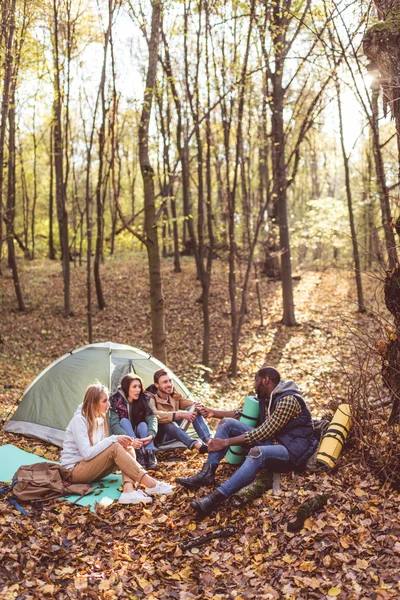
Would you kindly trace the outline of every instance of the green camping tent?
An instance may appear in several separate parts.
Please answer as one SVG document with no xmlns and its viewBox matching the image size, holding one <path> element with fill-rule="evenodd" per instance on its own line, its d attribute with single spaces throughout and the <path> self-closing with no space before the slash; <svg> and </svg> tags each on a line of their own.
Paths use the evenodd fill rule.
<svg viewBox="0 0 400 600">
<path fill-rule="evenodd" d="M 153 372 L 165 367 L 161 362 L 143 351 L 127 345 L 106 342 L 88 345 L 72 351 L 58 359 L 41 372 L 25 391 L 21 401 L 13 416 L 4 426 L 5 431 L 19 433 L 40 438 L 58 446 L 62 447 L 66 428 L 77 407 L 82 402 L 87 386 L 98 381 L 108 387 L 111 391 L 115 391 L 123 376 L 129 372 L 135 372 L 143 379 L 145 387 L 153 383 Z M 193 399 L 189 391 L 173 373 L 172 378 L 176 390 L 186 397 Z"/>
</svg>

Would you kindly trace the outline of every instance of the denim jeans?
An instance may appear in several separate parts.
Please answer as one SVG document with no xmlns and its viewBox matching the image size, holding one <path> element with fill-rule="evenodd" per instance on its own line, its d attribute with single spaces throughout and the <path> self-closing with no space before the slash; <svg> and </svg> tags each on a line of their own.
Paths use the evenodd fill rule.
<svg viewBox="0 0 400 600">
<path fill-rule="evenodd" d="M 121 427 L 126 431 L 127 435 L 134 438 L 143 438 L 147 437 L 148 433 L 148 426 L 146 422 L 142 422 L 137 425 L 137 434 L 135 434 L 134 430 L 131 423 L 128 418 L 123 418 L 120 422 Z M 148 450 L 155 450 L 154 441 L 152 440 L 142 448 Z"/>
<path fill-rule="evenodd" d="M 215 436 L 216 438 L 225 439 L 242 435 L 248 431 L 254 430 L 254 427 L 248 425 L 233 418 L 226 418 L 223 422 L 219 424 Z M 226 453 L 228 449 L 227 448 L 217 452 L 210 452 L 208 456 L 207 462 L 210 464 L 218 465 Z"/>
<path fill-rule="evenodd" d="M 226 497 L 229 497 L 253 481 L 256 475 L 262 468 L 273 469 L 286 468 L 290 466 L 290 459 L 288 451 L 283 445 L 275 444 L 270 440 L 262 442 L 256 442 L 253 447 L 258 449 L 259 452 L 250 453 L 242 464 L 230 479 L 216 489 Z M 254 428 L 234 419 L 226 419 L 225 422 L 219 425 L 215 437 L 225 439 L 238 436 L 254 429 Z M 228 449 L 225 449 L 218 452 L 210 452 L 207 462 L 210 464 L 218 465 Z"/>
<path fill-rule="evenodd" d="M 207 423 L 204 419 L 200 414 L 197 414 L 192 424 L 198 436 L 203 442 L 207 442 L 211 437 L 211 434 Z"/>
<path fill-rule="evenodd" d="M 192 448 L 197 441 L 188 435 L 179 425 L 182 423 L 183 419 L 181 419 L 170 423 L 162 424 L 158 425 L 159 435 L 157 436 L 157 440 L 160 444 L 165 441 L 175 439 L 180 441 L 189 448 Z M 202 441 L 205 442 L 209 440 L 211 436 L 208 426 L 204 419 L 201 415 L 197 414 L 192 424 L 197 434 Z"/>
</svg>

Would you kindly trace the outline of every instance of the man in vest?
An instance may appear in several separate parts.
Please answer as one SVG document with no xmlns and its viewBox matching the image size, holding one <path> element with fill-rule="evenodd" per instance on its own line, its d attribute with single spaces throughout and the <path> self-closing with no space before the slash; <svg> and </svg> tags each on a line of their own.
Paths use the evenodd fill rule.
<svg viewBox="0 0 400 600">
<path fill-rule="evenodd" d="M 208 442 L 209 456 L 201 472 L 189 478 L 177 478 L 177 482 L 184 486 L 197 488 L 215 485 L 214 475 L 219 464 L 230 446 L 247 446 L 251 448 L 245 460 L 232 477 L 207 496 L 190 504 L 201 517 L 205 517 L 218 508 L 221 503 L 251 482 L 262 468 L 273 470 L 285 470 L 292 467 L 301 467 L 316 450 L 317 444 L 314 434 L 311 415 L 296 384 L 292 381 L 282 381 L 278 371 L 272 367 L 265 367 L 258 371 L 255 378 L 255 387 L 260 407 L 261 424 L 255 428 L 236 420 L 240 415 L 240 411 L 221 411 L 205 408 L 203 413 L 210 417 L 223 418 L 217 429 L 216 436 Z"/>
</svg>

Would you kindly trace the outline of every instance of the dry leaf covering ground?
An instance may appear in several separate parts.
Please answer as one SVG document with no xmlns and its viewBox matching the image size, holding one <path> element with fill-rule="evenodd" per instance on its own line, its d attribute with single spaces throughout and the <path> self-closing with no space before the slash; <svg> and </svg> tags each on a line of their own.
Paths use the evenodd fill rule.
<svg viewBox="0 0 400 600">
<path fill-rule="evenodd" d="M 282 491 L 278 497 L 268 493 L 243 508 L 223 507 L 217 515 L 197 523 L 188 504 L 195 494 L 178 487 L 174 495 L 158 499 L 146 507 L 99 507 L 97 514 L 66 502 L 54 501 L 32 510 L 27 518 L 0 500 L 0 597 L 4 599 L 65 598 L 230 599 L 280 599 L 302 600 L 326 598 L 356 600 L 400 598 L 399 493 L 379 481 L 362 466 L 358 441 L 354 435 L 333 473 L 305 475 L 292 488 L 289 474 L 282 477 Z M 243 330 L 239 355 L 240 374 L 235 382 L 226 377 L 230 352 L 229 315 L 226 266 L 216 262 L 213 278 L 211 304 L 212 341 L 211 345 L 212 379 L 208 385 L 201 381 L 201 307 L 196 301 L 200 293 L 192 261 L 183 262 L 183 274 L 173 274 L 170 261 L 163 262 L 168 338 L 169 365 L 202 399 L 215 406 L 239 406 L 252 385 L 254 371 L 265 362 L 278 366 L 285 378 L 294 378 L 304 391 L 315 416 L 331 403 L 346 400 L 354 388 L 360 366 L 357 350 L 365 339 L 379 337 L 379 327 L 370 315 L 356 315 L 352 278 L 345 272 L 305 273 L 296 284 L 295 298 L 298 327 L 288 329 L 278 323 L 281 316 L 280 283 L 261 280 L 264 324 L 261 328 L 255 288 L 250 290 L 247 321 Z M 55 358 L 86 343 L 85 268 L 72 269 L 72 293 L 74 317 L 62 318 L 62 284 L 59 265 L 40 261 L 22 265 L 21 277 L 28 310 L 24 315 L 16 312 L 12 282 L 7 272 L 0 281 L 0 410 L 4 417 L 32 379 Z M 94 341 L 113 340 L 150 350 L 150 323 L 146 257 L 139 254 L 125 259 L 107 261 L 101 272 L 108 307 L 102 312 L 94 311 Z M 159 477 L 172 482 L 177 475 L 196 472 L 205 459 L 178 450 L 161 456 Z M 327 508 L 309 519 L 299 534 L 287 533 L 286 525 L 302 502 L 320 492 L 329 497 Z M 39 441 L 0 433 L 1 443 L 10 443 L 48 458 L 58 458 L 58 450 Z M 237 527 L 237 536 L 216 540 L 188 551 L 182 550 L 181 543 L 227 525 Z M 372 308 L 377 306 L 373 279 L 367 283 Z M 233 467 L 222 465 L 216 479 L 226 478 Z"/>
</svg>

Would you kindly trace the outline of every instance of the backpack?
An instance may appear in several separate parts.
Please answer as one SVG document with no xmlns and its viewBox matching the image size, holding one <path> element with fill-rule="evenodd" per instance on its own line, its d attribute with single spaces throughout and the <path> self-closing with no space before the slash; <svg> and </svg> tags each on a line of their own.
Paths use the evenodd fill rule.
<svg viewBox="0 0 400 600">
<path fill-rule="evenodd" d="M 0 489 L 0 493 L 11 490 L 14 498 L 10 498 L 10 502 L 20 510 L 22 508 L 17 505 L 17 501 L 26 502 L 41 502 L 63 496 L 67 496 L 77 494 L 80 498 L 94 491 L 94 489 L 91 485 L 78 483 L 69 483 L 70 474 L 69 470 L 58 464 L 46 462 L 42 462 L 29 465 L 21 466 L 14 475 L 11 484 Z"/>
<path fill-rule="evenodd" d="M 331 419 L 327 418 L 323 418 L 318 420 L 314 419 L 313 420 L 314 436 L 318 443 L 318 445 L 315 451 L 307 460 L 305 464 L 305 470 L 309 472 L 315 472 L 318 470 L 322 470 L 321 464 L 317 462 L 317 455 L 319 451 L 319 448 L 325 433 L 330 424 Z"/>
</svg>

